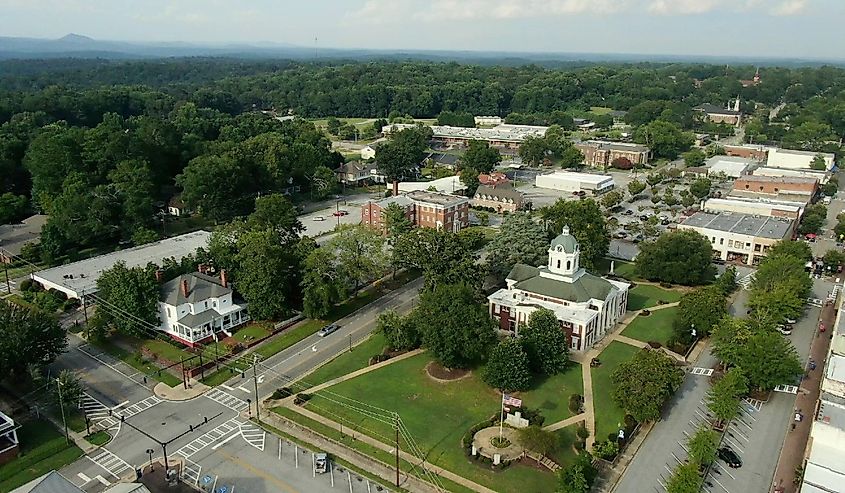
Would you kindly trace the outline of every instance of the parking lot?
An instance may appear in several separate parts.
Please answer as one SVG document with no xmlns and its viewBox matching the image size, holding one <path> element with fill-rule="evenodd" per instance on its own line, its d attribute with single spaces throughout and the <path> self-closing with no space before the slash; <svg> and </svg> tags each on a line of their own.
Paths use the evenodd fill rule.
<svg viewBox="0 0 845 493">
<path fill-rule="evenodd" d="M 299 219 L 306 230 L 302 233 L 313 238 L 330 232 L 339 225 L 352 225 L 359 224 L 361 220 L 361 206 L 367 202 L 365 198 L 356 197 L 355 199 L 347 200 L 342 198 L 337 201 L 334 206 L 325 208 L 299 216 Z M 339 215 L 335 215 L 338 211 L 342 211 Z"/>
</svg>

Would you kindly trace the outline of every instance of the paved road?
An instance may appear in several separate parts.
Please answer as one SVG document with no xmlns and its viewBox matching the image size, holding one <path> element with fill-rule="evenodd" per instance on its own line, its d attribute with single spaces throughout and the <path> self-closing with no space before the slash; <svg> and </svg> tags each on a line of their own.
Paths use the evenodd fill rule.
<svg viewBox="0 0 845 493">
<path fill-rule="evenodd" d="M 331 359 L 350 347 L 350 339 L 353 345 L 367 337 L 375 328 L 375 323 L 379 314 L 389 310 L 395 310 L 403 314 L 408 312 L 417 304 L 419 291 L 424 280 L 420 278 L 396 290 L 337 322 L 340 326 L 339 330 L 325 337 L 314 334 L 285 350 L 263 361 L 258 373 L 260 395 L 265 396 L 282 387 L 287 386 L 291 380 L 298 379 L 314 368 Z M 238 374 L 225 384 L 240 398 L 253 398 L 254 386 L 251 375 L 247 374 L 245 379 Z"/>
<path fill-rule="evenodd" d="M 745 465 L 739 469 L 730 469 L 718 462 L 703 491 L 710 493 L 743 493 L 768 491 L 793 409 L 796 395 L 774 392 L 767 403 L 752 401 L 744 403 L 742 415 L 728 430 L 725 442 L 740 455 Z M 646 439 L 615 490 L 620 493 L 664 492 L 666 482 L 675 466 L 686 458 L 685 442 L 707 418 L 706 395 L 710 387 L 710 380 L 707 376 L 695 375 L 689 372 L 679 390 L 667 406 L 663 416 Z M 808 306 L 805 316 L 799 320 L 790 338 L 805 363 L 821 308 Z M 748 292 L 742 290 L 728 312 L 735 317 L 745 316 Z M 834 284 L 828 280 L 815 280 L 812 297 L 824 299 Z M 691 366 L 702 368 L 714 368 L 718 362 L 707 350 Z"/>
</svg>

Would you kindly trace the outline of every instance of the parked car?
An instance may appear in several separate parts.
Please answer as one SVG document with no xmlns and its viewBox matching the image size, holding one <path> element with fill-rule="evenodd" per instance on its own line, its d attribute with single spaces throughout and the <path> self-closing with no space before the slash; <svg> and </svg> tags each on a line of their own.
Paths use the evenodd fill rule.
<svg viewBox="0 0 845 493">
<path fill-rule="evenodd" d="M 786 324 L 792 325 L 796 323 L 797 323 L 797 319 L 787 318 L 785 321 Z"/>
<path fill-rule="evenodd" d="M 742 466 L 742 462 L 739 456 L 731 449 L 727 447 L 717 449 L 717 454 L 718 458 L 727 463 L 729 467 L 734 468 L 738 468 Z"/>
<path fill-rule="evenodd" d="M 622 231 L 615 233 L 615 237 L 618 239 L 623 239 L 627 237 L 628 235 L 626 232 Z"/>
<path fill-rule="evenodd" d="M 777 329 L 781 334 L 786 335 L 791 335 L 793 327 L 791 325 L 787 325 L 779 324 L 777 327 Z"/>
<path fill-rule="evenodd" d="M 333 216 L 339 217 L 344 216 L 349 214 L 348 211 L 344 210 L 338 210 L 333 213 Z"/>
<path fill-rule="evenodd" d="M 317 453 L 314 457 L 314 472 L 321 474 L 327 472 L 328 466 L 328 458 L 326 453 Z"/>
<path fill-rule="evenodd" d="M 637 234 L 632 240 L 633 243 L 637 243 L 641 242 L 644 238 L 642 234 Z"/>
<path fill-rule="evenodd" d="M 329 324 L 320 329 L 317 334 L 320 337 L 324 337 L 334 332 L 340 328 L 337 324 Z"/>
<path fill-rule="evenodd" d="M 625 211 L 623 214 L 624 215 L 629 216 L 634 214 L 634 211 L 630 209 L 626 210 Z"/>
<path fill-rule="evenodd" d="M 317 221 L 324 221 L 325 219 L 325 217 L 323 216 L 316 216 L 312 218 L 314 219 L 312 220 Z"/>
</svg>

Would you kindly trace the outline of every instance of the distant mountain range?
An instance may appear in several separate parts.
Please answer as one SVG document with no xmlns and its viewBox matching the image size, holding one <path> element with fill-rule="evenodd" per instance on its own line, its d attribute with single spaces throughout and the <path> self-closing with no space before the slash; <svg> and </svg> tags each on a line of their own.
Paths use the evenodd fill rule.
<svg viewBox="0 0 845 493">
<path fill-rule="evenodd" d="M 658 55 L 634 54 L 497 52 L 426 50 L 383 50 L 363 49 L 311 48 L 281 43 L 229 44 L 196 44 L 184 42 L 133 42 L 98 40 L 82 35 L 72 33 L 57 39 L 10 37 L 0 37 L 0 59 L 64 58 L 68 57 L 81 58 L 126 59 L 177 57 L 215 57 L 313 59 L 411 59 L 441 61 L 457 61 L 487 64 L 494 63 L 511 65 L 529 63 L 548 65 L 570 62 L 684 62 L 721 63 L 791 66 L 831 64 L 844 65 L 845 60 L 832 60 L 785 58 L 769 58 L 734 56 Z"/>
</svg>

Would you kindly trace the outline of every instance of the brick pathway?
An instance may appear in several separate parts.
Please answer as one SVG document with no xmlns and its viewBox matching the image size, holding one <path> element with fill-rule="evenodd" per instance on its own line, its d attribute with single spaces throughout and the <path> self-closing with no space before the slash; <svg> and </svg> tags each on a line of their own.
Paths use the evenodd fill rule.
<svg viewBox="0 0 845 493">
<path fill-rule="evenodd" d="M 809 376 L 801 382 L 795 405 L 804 415 L 804 419 L 799 423 L 790 422 L 789 427 L 791 431 L 787 431 L 774 477 L 772 490 L 781 493 L 794 493 L 798 491 L 798 486 L 793 483 L 796 467 L 803 465 L 817 402 L 819 398 L 824 364 L 831 341 L 831 333 L 836 313 L 834 306 L 830 305 L 823 308 L 820 320 L 830 329 L 824 333 L 819 333 L 816 328 L 816 334 L 811 345 L 809 357 L 817 363 L 817 369 L 809 372 Z M 792 424 L 796 424 L 795 429 L 791 429 Z"/>
</svg>

